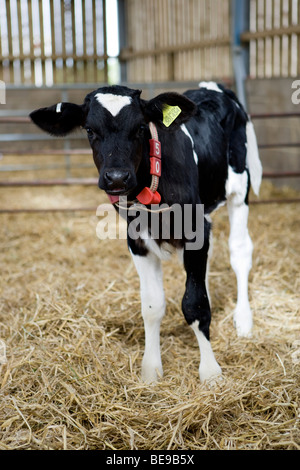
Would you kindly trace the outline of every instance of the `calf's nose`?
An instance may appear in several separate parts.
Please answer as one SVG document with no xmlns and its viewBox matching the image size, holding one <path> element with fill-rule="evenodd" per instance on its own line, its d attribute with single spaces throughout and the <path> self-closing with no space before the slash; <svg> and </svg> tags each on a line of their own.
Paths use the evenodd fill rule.
<svg viewBox="0 0 300 470">
<path fill-rule="evenodd" d="M 125 170 L 117 169 L 112 169 L 110 170 L 105 172 L 104 176 L 105 182 L 108 188 L 111 189 L 121 189 L 125 188 L 128 181 L 130 177 L 130 175 L 129 171 Z"/>
</svg>

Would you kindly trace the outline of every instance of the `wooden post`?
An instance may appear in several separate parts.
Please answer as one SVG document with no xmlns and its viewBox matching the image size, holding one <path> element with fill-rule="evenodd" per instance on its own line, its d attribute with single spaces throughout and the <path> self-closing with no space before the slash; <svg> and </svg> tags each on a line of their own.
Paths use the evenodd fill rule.
<svg viewBox="0 0 300 470">
<path fill-rule="evenodd" d="M 232 0 L 233 43 L 232 49 L 234 73 L 235 77 L 237 92 L 240 101 L 247 110 L 247 103 L 245 89 L 245 80 L 249 74 L 249 45 L 242 45 L 241 40 L 241 34 L 244 32 L 249 30 L 249 13 L 250 9 L 249 0 Z"/>
<path fill-rule="evenodd" d="M 107 84 L 108 80 L 108 71 L 107 52 L 107 38 L 106 19 L 106 0 L 102 0 L 103 14 L 103 39 L 104 49 L 103 53 L 104 57 L 104 80 Z"/>
<path fill-rule="evenodd" d="M 125 0 L 118 0 L 118 15 L 119 33 L 119 37 L 120 53 L 123 49 L 127 48 L 128 43 L 127 40 L 127 22 L 126 15 Z M 125 61 L 120 60 L 120 70 L 121 82 L 127 82 L 127 62 Z"/>
<path fill-rule="evenodd" d="M 46 80 L 45 61 L 45 50 L 44 46 L 45 42 L 44 33 L 43 14 L 43 2 L 39 1 L 39 12 L 40 40 L 40 51 L 42 75 L 42 82 L 44 85 Z"/>
<path fill-rule="evenodd" d="M 53 83 L 57 83 L 57 76 L 56 57 L 57 54 L 56 49 L 56 40 L 55 21 L 54 2 L 50 0 L 50 19 L 51 37 L 52 57 L 52 65 Z"/>
<path fill-rule="evenodd" d="M 72 2 L 71 3 L 71 8 L 72 28 L 72 46 L 73 66 L 73 82 L 78 82 L 78 61 L 76 45 L 76 32 L 75 11 L 75 5 L 74 1 Z"/>
<path fill-rule="evenodd" d="M 23 36 L 22 21 L 21 10 L 21 6 L 20 2 L 17 2 L 17 13 L 18 23 L 17 21 L 18 26 L 18 30 L 19 48 L 20 69 L 20 76 L 21 84 L 25 82 L 24 68 L 24 64 L 23 43 Z"/>
<path fill-rule="evenodd" d="M 6 9 L 7 25 L 8 43 L 9 63 L 9 68 L 10 82 L 14 84 L 14 68 L 13 53 L 12 36 L 11 17 L 10 0 L 6 0 Z"/>
</svg>

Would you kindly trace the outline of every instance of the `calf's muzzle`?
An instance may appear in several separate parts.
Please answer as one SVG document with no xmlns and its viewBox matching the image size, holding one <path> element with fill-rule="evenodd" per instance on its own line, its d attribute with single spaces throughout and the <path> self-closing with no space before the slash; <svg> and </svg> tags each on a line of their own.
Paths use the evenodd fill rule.
<svg viewBox="0 0 300 470">
<path fill-rule="evenodd" d="M 104 190 L 109 193 L 118 193 L 125 192 L 130 189 L 131 189 L 132 185 L 132 180 L 130 171 L 126 169 L 113 168 L 105 170 L 103 176 L 104 186 Z"/>
</svg>

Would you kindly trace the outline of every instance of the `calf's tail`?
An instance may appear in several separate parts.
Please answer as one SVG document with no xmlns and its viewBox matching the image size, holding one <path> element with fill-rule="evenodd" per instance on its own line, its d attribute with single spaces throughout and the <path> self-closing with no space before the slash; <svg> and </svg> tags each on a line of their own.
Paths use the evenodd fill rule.
<svg viewBox="0 0 300 470">
<path fill-rule="evenodd" d="M 254 192 L 258 197 L 262 178 L 263 168 L 260 160 L 259 153 L 256 136 L 254 128 L 253 123 L 249 120 L 246 125 L 247 145 L 247 165 L 249 170 L 250 176 L 251 185 Z"/>
</svg>

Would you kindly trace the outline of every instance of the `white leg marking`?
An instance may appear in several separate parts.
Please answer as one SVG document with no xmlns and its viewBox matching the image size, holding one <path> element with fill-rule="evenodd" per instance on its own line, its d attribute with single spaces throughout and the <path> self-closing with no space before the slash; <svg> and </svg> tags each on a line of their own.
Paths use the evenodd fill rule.
<svg viewBox="0 0 300 470">
<path fill-rule="evenodd" d="M 199 322 L 197 319 L 191 326 L 197 338 L 200 350 L 200 359 L 199 374 L 201 382 L 211 382 L 215 380 L 222 375 L 222 371 L 219 365 L 216 360 L 210 343 L 199 329 Z"/>
<path fill-rule="evenodd" d="M 234 315 L 234 321 L 238 336 L 242 336 L 247 337 L 251 336 L 252 327 L 253 325 L 252 314 L 249 303 L 248 294 L 248 277 L 252 264 L 252 257 L 253 245 L 249 235 L 247 225 L 249 209 L 246 204 L 235 206 L 234 200 L 228 202 L 228 209 L 230 224 L 230 229 L 229 244 L 231 265 L 236 275 L 237 281 L 237 303 Z"/>
<path fill-rule="evenodd" d="M 147 382 L 155 382 L 159 375 L 163 376 L 163 371 L 161 359 L 160 346 L 160 324 L 165 312 L 165 299 L 163 287 L 163 279 L 161 266 L 161 262 L 157 256 L 151 252 L 144 257 L 131 254 L 136 268 L 140 278 L 140 285 L 142 309 L 142 314 L 144 322 L 145 332 L 145 350 L 142 363 L 142 379 Z"/>
<path fill-rule="evenodd" d="M 244 203 L 246 197 L 248 181 L 248 176 L 246 171 L 240 174 L 236 173 L 229 165 L 228 170 L 228 178 L 226 182 L 226 195 L 227 199 L 233 202 L 236 206 L 241 205 Z"/>
</svg>

